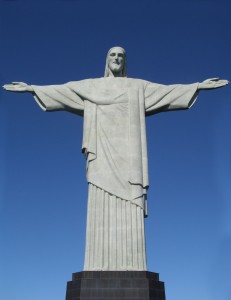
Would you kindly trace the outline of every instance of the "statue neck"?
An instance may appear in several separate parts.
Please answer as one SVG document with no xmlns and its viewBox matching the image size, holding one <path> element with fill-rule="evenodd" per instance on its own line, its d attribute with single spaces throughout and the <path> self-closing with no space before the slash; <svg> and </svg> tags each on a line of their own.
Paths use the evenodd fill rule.
<svg viewBox="0 0 231 300">
<path fill-rule="evenodd" d="M 109 69 L 109 77 L 122 77 L 122 72 L 117 72 L 119 73 L 113 72 L 113 71 Z"/>
</svg>

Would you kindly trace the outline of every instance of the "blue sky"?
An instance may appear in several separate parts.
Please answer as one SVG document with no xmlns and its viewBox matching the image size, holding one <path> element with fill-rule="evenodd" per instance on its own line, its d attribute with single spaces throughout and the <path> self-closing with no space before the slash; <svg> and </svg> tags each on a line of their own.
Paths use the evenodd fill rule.
<svg viewBox="0 0 231 300">
<path fill-rule="evenodd" d="M 211 77 L 218 77 L 231 80 L 231 44 L 230 40 L 231 24 L 230 16 L 231 6 L 228 1 L 173 1 L 127 0 L 121 1 L 102 0 L 68 1 L 0 1 L 0 85 L 14 81 L 22 81 L 36 85 L 59 84 L 70 81 L 103 76 L 106 53 L 114 45 L 121 45 L 127 50 L 128 62 L 128 76 L 165 84 L 198 82 Z M 65 300 L 66 281 L 71 280 L 71 273 L 83 270 L 87 189 L 84 158 L 81 154 L 82 130 L 82 118 L 65 112 L 43 113 L 29 94 L 14 94 L 0 90 L 0 298 L 6 300 Z M 191 110 L 160 114 L 147 118 L 150 186 L 149 193 L 149 216 L 146 220 L 146 234 L 148 270 L 160 273 L 160 277 L 165 283 L 167 300 L 229 300 L 231 296 L 231 180 L 231 91 L 229 86 L 218 90 L 201 92 L 197 103 Z"/>
</svg>

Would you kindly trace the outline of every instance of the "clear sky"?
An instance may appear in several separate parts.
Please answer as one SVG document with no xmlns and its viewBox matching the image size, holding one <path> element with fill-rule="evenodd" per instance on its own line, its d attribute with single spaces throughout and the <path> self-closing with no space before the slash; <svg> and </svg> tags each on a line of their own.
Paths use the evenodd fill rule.
<svg viewBox="0 0 231 300">
<path fill-rule="evenodd" d="M 106 53 L 113 46 L 118 45 L 127 49 L 128 65 L 128 76 L 165 84 L 198 82 L 211 77 L 218 77 L 231 80 L 231 5 L 229 1 L 197 0 L 186 1 L 124 0 L 90 0 L 48 1 L 0 1 L 0 85 L 14 81 L 22 81 L 36 85 L 59 84 L 70 81 L 103 76 Z M 83 271 L 87 193 L 87 184 L 85 178 L 85 160 L 81 153 L 82 131 L 82 118 L 65 112 L 44 113 L 29 94 L 13 94 L 0 90 L 0 300 L 65 300 L 66 281 L 71 280 L 71 272 Z M 165 113 L 147 118 L 150 186 L 149 193 L 149 216 L 146 220 L 146 234 L 148 270 L 160 273 L 160 277 L 165 283 L 167 300 L 231 300 L 231 90 L 229 86 L 218 90 L 201 92 L 198 101 L 191 110 Z"/>
</svg>

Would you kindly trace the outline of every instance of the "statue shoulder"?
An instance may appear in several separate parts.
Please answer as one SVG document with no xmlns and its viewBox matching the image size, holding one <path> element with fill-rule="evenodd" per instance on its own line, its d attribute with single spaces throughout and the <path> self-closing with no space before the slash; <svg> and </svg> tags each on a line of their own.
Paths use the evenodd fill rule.
<svg viewBox="0 0 231 300">
<path fill-rule="evenodd" d="M 73 81 L 67 82 L 65 85 L 71 88 L 78 87 L 86 87 L 92 85 L 92 84 L 96 84 L 97 82 L 100 78 L 91 78 L 89 79 L 85 79 Z"/>
<path fill-rule="evenodd" d="M 136 78 L 127 78 L 127 79 L 131 86 L 133 86 L 137 88 L 144 88 L 151 82 L 142 79 Z"/>
<path fill-rule="evenodd" d="M 67 86 L 74 89 L 82 87 L 87 88 L 108 88 L 108 84 L 110 86 L 116 82 L 119 86 L 121 86 L 131 88 L 145 88 L 150 82 L 145 80 L 136 78 L 120 77 L 115 78 L 113 77 L 102 77 L 98 78 L 92 78 L 75 81 L 73 81 L 66 83 Z"/>
</svg>

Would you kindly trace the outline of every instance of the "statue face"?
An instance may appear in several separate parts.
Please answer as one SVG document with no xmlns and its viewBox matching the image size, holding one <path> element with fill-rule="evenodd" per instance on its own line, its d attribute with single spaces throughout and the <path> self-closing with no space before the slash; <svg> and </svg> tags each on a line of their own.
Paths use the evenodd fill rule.
<svg viewBox="0 0 231 300">
<path fill-rule="evenodd" d="M 116 48 L 112 48 L 108 56 L 108 65 L 109 69 L 113 72 L 113 74 L 117 75 L 121 73 L 123 69 L 124 65 L 125 57 L 123 50 L 120 48 L 114 47 Z"/>
</svg>

